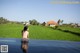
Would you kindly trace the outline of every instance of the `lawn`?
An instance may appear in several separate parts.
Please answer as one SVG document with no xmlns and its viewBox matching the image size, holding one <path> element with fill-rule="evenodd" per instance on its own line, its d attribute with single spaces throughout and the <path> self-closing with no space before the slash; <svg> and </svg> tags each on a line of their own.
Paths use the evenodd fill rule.
<svg viewBox="0 0 80 53">
<path fill-rule="evenodd" d="M 58 27 L 63 30 L 68 30 L 73 32 L 80 33 L 80 28 L 76 28 L 68 26 L 60 27 L 62 26 Z"/>
<path fill-rule="evenodd" d="M 0 24 L 0 37 L 3 38 L 21 38 L 21 31 L 23 28 L 23 26 L 18 24 Z"/>
<path fill-rule="evenodd" d="M 65 40 L 76 41 L 80 41 L 80 36 L 78 36 L 74 34 L 69 33 L 58 30 L 53 29 L 48 27 L 41 26 L 37 26 L 33 25 L 35 26 L 32 25 L 30 26 L 29 27 L 29 38 L 32 39 L 40 39 L 53 40 Z M 22 37 L 21 34 L 21 30 L 23 29 L 23 25 L 17 24 L 0 24 L 0 37 L 3 38 L 21 38 Z M 78 32 L 80 31 L 80 29 L 79 31 L 80 27 L 79 29 L 74 28 L 74 30 L 73 28 L 69 28 L 70 31 L 71 29 L 73 32 L 73 29 L 75 33 L 75 31 Z M 61 28 L 64 29 L 64 28 L 65 27 Z M 67 29 L 67 30 L 68 30 L 68 29 Z"/>
</svg>

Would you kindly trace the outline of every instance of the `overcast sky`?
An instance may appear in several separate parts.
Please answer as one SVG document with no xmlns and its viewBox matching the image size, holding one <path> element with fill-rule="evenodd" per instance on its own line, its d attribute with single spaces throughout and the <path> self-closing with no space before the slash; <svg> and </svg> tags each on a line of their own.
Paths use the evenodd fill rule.
<svg viewBox="0 0 80 53">
<path fill-rule="evenodd" d="M 39 20 L 37 21 L 42 22 L 46 21 L 44 22 L 51 20 L 53 20 L 57 22 L 59 19 L 64 20 L 64 23 L 73 23 L 71 22 L 76 23 L 80 23 L 80 4 L 55 4 L 50 2 L 56 2 L 53 0 L 0 0 L 0 17 L 3 17 L 9 20 L 16 21 L 28 21 L 34 19 Z M 73 1 L 77 1 L 79 0 L 75 0 Z M 69 0 L 72 1 L 74 0 Z"/>
</svg>

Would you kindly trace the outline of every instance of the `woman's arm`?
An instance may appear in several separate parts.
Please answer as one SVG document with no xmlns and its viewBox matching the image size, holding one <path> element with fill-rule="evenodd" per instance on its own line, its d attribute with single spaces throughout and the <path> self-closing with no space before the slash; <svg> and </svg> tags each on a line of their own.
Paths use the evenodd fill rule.
<svg viewBox="0 0 80 53">
<path fill-rule="evenodd" d="M 29 38 L 29 31 L 27 37 Z"/>
</svg>

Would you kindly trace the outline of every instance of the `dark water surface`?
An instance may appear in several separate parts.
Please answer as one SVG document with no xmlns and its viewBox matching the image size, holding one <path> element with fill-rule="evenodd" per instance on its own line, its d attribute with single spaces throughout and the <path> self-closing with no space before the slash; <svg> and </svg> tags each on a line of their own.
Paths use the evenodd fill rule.
<svg viewBox="0 0 80 53">
<path fill-rule="evenodd" d="M 80 42 L 66 41 L 50 40 L 34 40 L 30 39 L 32 40 L 29 40 L 28 46 L 29 44 L 28 53 L 80 53 Z M 21 39 L 11 38 L 0 38 L 0 45 L 8 45 L 8 53 L 23 53 L 22 49 L 21 48 Z"/>
</svg>

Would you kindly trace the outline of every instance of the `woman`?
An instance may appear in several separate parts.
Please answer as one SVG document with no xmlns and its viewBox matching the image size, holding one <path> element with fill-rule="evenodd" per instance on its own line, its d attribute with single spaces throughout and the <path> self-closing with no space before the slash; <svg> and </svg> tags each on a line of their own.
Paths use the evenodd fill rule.
<svg viewBox="0 0 80 53">
<path fill-rule="evenodd" d="M 22 45 L 21 46 L 24 53 L 27 53 L 28 47 L 28 36 L 29 38 L 28 26 L 25 26 L 23 30 L 22 31 L 22 42 L 21 40 Z"/>
</svg>

